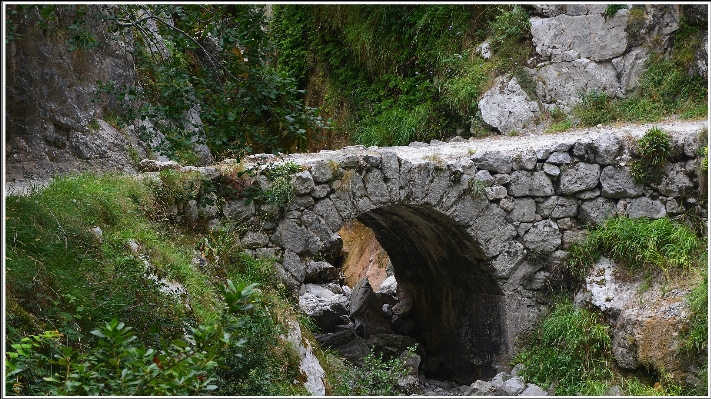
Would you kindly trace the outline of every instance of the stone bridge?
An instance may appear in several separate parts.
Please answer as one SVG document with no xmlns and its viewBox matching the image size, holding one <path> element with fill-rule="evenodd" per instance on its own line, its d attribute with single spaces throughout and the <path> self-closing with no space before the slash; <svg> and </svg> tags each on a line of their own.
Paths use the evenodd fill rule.
<svg viewBox="0 0 711 399">
<path fill-rule="evenodd" d="M 413 143 L 406 147 L 385 148 L 354 146 L 340 150 L 278 157 L 262 155 L 248 157 L 247 163 L 294 162 L 304 167 L 293 179 L 296 195 L 280 215 L 267 205 L 244 204 L 243 200 L 228 201 L 219 207 L 198 208 L 194 200 L 184 210 L 188 218 L 213 218 L 212 223 L 232 223 L 250 226 L 241 235 L 241 244 L 253 254 L 276 256 L 279 278 L 296 292 L 305 281 L 308 268 L 316 261 L 333 259 L 343 245 L 337 231 L 353 218 L 370 227 L 390 258 L 399 287 L 412 298 L 411 316 L 418 326 L 413 334 L 429 356 L 442 359 L 442 372 L 449 377 L 462 380 L 493 374 L 515 352 L 519 334 L 534 326 L 540 315 L 547 310 L 548 297 L 560 278 L 560 266 L 570 244 L 585 237 L 585 228 L 616 214 L 653 218 L 677 215 L 696 205 L 691 194 L 698 189 L 699 133 L 707 123 L 703 122 L 656 124 L 672 135 L 672 156 L 658 185 L 646 186 L 635 183 L 630 174 L 631 145 L 651 126 L 600 128 L 552 136 L 500 137 L 449 142 Z M 255 183 L 267 188 L 269 181 L 259 176 Z"/>
</svg>

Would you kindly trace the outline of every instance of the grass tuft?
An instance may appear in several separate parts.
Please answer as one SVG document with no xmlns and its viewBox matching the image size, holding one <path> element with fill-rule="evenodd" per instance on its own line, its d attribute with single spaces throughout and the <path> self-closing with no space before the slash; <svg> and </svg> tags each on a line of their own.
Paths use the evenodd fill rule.
<svg viewBox="0 0 711 399">
<path fill-rule="evenodd" d="M 589 266 L 602 255 L 609 256 L 626 269 L 633 272 L 647 271 L 646 272 L 662 271 L 666 274 L 671 270 L 683 272 L 688 272 L 697 261 L 701 245 L 700 241 L 688 227 L 672 221 L 668 218 L 650 220 L 645 218 L 633 219 L 622 216 L 609 218 L 604 224 L 591 230 L 584 242 L 572 245 L 570 249 L 570 256 L 566 262 L 567 268 L 575 275 L 582 278 L 586 273 Z"/>
</svg>

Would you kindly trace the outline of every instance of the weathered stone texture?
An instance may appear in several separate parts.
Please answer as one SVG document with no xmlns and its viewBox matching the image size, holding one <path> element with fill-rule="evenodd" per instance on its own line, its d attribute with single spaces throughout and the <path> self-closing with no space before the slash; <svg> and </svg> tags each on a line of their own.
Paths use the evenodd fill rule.
<svg viewBox="0 0 711 399">
<path fill-rule="evenodd" d="M 495 128 L 500 132 L 505 134 L 518 129 L 523 129 L 533 122 L 540 110 L 537 103 L 531 100 L 523 89 L 519 85 L 516 77 L 512 78 L 507 82 L 507 77 L 499 77 L 492 88 L 486 92 L 478 103 L 482 118 L 487 124 Z"/>
<path fill-rule="evenodd" d="M 641 196 L 643 193 L 643 185 L 635 182 L 630 173 L 629 168 L 622 166 L 607 166 L 601 171 L 600 180 L 602 187 L 602 196 L 609 198 L 631 198 Z"/>
<path fill-rule="evenodd" d="M 530 196 L 549 196 L 554 194 L 553 184 L 544 172 L 515 171 L 511 173 L 511 182 L 508 190 L 508 194 L 513 197 Z"/>
<path fill-rule="evenodd" d="M 596 187 L 599 181 L 600 171 L 600 166 L 596 164 L 589 164 L 580 162 L 562 171 L 559 178 L 560 180 L 560 193 L 565 195 L 570 194 L 574 194 L 583 191 L 592 189 Z"/>
</svg>

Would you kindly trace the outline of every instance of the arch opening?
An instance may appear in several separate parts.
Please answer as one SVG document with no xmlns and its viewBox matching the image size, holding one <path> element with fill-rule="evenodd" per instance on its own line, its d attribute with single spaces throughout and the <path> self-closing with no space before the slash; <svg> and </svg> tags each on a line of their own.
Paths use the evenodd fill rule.
<svg viewBox="0 0 711 399">
<path fill-rule="evenodd" d="M 495 359 L 504 349 L 505 341 L 503 325 L 504 303 L 503 294 L 480 247 L 470 235 L 447 216 L 427 206 L 415 205 L 392 205 L 374 209 L 360 215 L 356 219 L 372 230 L 377 240 L 389 256 L 398 288 L 411 301 L 412 307 L 407 316 L 411 321 L 408 328 L 401 328 L 399 332 L 413 337 L 419 342 L 425 356 L 421 369 L 428 378 L 445 379 L 467 384 L 479 379 L 493 377 L 496 373 Z"/>
</svg>

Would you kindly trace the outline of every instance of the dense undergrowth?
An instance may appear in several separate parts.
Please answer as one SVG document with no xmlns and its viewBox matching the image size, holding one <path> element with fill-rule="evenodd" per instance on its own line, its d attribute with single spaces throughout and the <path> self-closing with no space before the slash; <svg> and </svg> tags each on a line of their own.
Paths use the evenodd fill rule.
<svg viewBox="0 0 711 399">
<path fill-rule="evenodd" d="M 301 5 L 276 5 L 270 28 L 275 42 L 277 69 L 299 80 L 300 87 L 307 90 L 307 103 L 321 107 L 322 114 L 330 116 L 336 122 L 323 143 L 313 136 L 308 148 L 318 149 L 335 141 L 346 145 L 345 136 L 355 143 L 369 145 L 402 145 L 411 142 L 451 137 L 457 134 L 467 137 L 493 134 L 483 122 L 477 104 L 482 94 L 492 86 L 495 78 L 505 74 L 513 75 L 532 99 L 537 100 L 535 82 L 524 67 L 534 54 L 529 25 L 530 9 L 520 5 L 345 5 L 323 6 Z M 638 89 L 623 98 L 614 98 L 603 92 L 593 90 L 579 93 L 581 101 L 569 115 L 555 109 L 543 112 L 542 118 L 548 132 L 559 132 L 573 128 L 621 122 L 653 122 L 674 115 L 684 118 L 699 118 L 707 115 L 707 86 L 702 77 L 689 75 L 696 49 L 706 27 L 705 23 L 682 16 L 679 29 L 673 34 L 671 51 L 664 55 L 652 47 Z M 644 7 L 634 6 L 630 11 L 627 30 L 633 36 L 639 33 L 639 21 L 645 18 Z M 477 48 L 486 42 L 491 56 L 485 59 Z M 613 7 L 610 16 L 620 9 Z"/>
<path fill-rule="evenodd" d="M 211 395 L 242 396 L 306 395 L 298 352 L 285 338 L 288 320 L 299 320 L 304 335 L 313 337 L 309 331 L 314 326 L 296 310 L 294 298 L 276 278 L 271 258 L 256 259 L 245 253 L 238 243 L 239 227 L 210 229 L 199 223 L 177 223 L 169 217 L 170 209 L 191 200 L 205 200 L 217 188 L 199 174 L 163 171 L 154 179 L 139 180 L 129 176 L 105 175 L 76 175 L 56 179 L 49 187 L 26 196 L 6 196 L 6 347 L 5 392 L 9 395 Z M 331 394 L 350 395 L 396 394 L 398 377 L 404 372 L 402 360 L 378 358 L 372 353 L 361 367 L 355 367 L 332 353 L 325 353 L 316 346 L 327 371 L 326 380 Z M 180 284 L 186 291 L 180 297 L 165 291 L 164 280 Z M 283 198 L 261 192 L 253 193 L 254 200 L 275 204 Z M 274 170 L 275 180 L 289 171 Z"/>
</svg>

